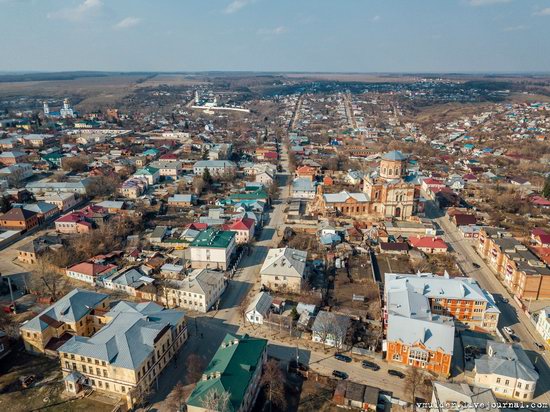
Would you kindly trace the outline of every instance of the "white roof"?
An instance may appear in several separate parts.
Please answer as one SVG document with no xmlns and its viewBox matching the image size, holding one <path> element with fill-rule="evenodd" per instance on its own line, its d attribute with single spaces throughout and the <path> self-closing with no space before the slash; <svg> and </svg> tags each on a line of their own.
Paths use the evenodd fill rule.
<svg viewBox="0 0 550 412">
<path fill-rule="evenodd" d="M 341 203 L 346 202 L 349 198 L 353 198 L 358 202 L 368 202 L 369 200 L 368 196 L 364 193 L 360 192 L 356 193 L 350 193 L 344 190 L 338 193 L 332 194 L 324 194 L 323 196 L 326 203 Z"/>
<path fill-rule="evenodd" d="M 261 269 L 261 274 L 272 275 L 281 275 L 295 277 L 303 277 L 304 275 L 307 257 L 307 252 L 286 247 L 287 248 L 280 248 L 270 249 Z"/>
</svg>

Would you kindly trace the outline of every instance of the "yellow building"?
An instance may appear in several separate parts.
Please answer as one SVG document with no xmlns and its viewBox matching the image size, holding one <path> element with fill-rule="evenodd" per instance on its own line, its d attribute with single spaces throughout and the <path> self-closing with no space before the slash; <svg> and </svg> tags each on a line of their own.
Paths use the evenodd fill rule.
<svg viewBox="0 0 550 412">
<path fill-rule="evenodd" d="M 100 326 L 94 313 L 107 310 L 107 295 L 80 289 L 75 289 L 69 293 L 35 317 L 23 325 L 20 329 L 21 334 L 26 350 L 30 352 L 55 354 L 58 347 L 68 340 L 73 336 L 90 336 L 98 330 Z"/>
<path fill-rule="evenodd" d="M 59 348 L 59 355 L 67 393 L 76 394 L 85 389 L 90 389 L 118 396 L 131 408 L 141 396 L 154 384 L 187 339 L 187 328 L 183 312 L 164 308 L 154 302 L 136 303 L 122 301 L 98 319 L 103 328 L 90 337 L 74 336 Z"/>
</svg>

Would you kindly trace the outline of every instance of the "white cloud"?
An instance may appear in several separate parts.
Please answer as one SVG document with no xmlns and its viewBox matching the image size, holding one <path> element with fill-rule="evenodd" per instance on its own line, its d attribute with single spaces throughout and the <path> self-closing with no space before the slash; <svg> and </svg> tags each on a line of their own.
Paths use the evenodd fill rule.
<svg viewBox="0 0 550 412">
<path fill-rule="evenodd" d="M 224 11 L 225 13 L 230 14 L 237 12 L 246 6 L 254 2 L 254 0 L 233 0 L 232 2 L 227 5 Z"/>
<path fill-rule="evenodd" d="M 375 22 L 380 20 L 382 18 L 378 15 L 374 15 L 376 16 L 372 17 L 371 21 Z"/>
<path fill-rule="evenodd" d="M 550 16 L 550 7 L 539 10 L 535 13 L 536 15 L 541 16 Z"/>
<path fill-rule="evenodd" d="M 258 34 L 263 35 L 280 35 L 285 33 L 288 32 L 288 28 L 284 26 L 280 26 L 270 29 L 265 28 L 258 30 Z"/>
<path fill-rule="evenodd" d="M 47 16 L 50 19 L 59 19 L 71 21 L 79 21 L 85 18 L 96 15 L 100 11 L 103 6 L 102 0 L 84 0 L 84 2 L 75 7 L 71 8 L 67 8 L 52 12 L 48 13 Z"/>
<path fill-rule="evenodd" d="M 473 6 L 483 6 L 496 4 L 507 3 L 511 2 L 513 0 L 468 0 L 468 3 Z"/>
<path fill-rule="evenodd" d="M 114 29 L 121 30 L 131 28 L 136 26 L 140 24 L 141 20 L 140 18 L 130 16 L 123 19 L 117 23 L 113 26 Z"/>
</svg>

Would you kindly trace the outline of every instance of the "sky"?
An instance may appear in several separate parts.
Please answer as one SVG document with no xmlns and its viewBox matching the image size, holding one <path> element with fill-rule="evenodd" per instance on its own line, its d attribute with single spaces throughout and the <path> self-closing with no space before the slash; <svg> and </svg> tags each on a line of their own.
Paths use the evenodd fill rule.
<svg viewBox="0 0 550 412">
<path fill-rule="evenodd" d="M 0 0 L 0 71 L 56 71 L 79 70 L 129 71 L 278 71 L 335 72 L 550 72 L 550 0 Z"/>
</svg>

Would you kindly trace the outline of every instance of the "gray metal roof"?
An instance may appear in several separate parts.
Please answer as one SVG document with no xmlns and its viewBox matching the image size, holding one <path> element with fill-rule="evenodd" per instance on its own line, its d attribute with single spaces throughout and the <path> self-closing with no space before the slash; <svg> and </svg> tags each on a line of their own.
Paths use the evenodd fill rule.
<svg viewBox="0 0 550 412">
<path fill-rule="evenodd" d="M 154 344 L 157 337 L 167 326 L 174 327 L 184 316 L 184 312 L 172 310 L 166 310 L 153 302 L 138 304 L 127 302 L 121 302 L 110 311 L 108 316 L 115 316 L 111 321 L 90 338 L 78 336 L 73 337 L 59 348 L 60 352 L 74 353 L 75 355 L 86 356 L 105 361 L 114 366 L 134 370 L 141 366 L 154 350 Z"/>
<path fill-rule="evenodd" d="M 108 297 L 108 295 L 80 289 L 76 288 L 32 319 L 27 322 L 21 329 L 31 331 L 43 331 L 49 326 L 48 319 L 49 318 L 55 321 L 73 323 L 77 322 L 89 313 L 91 310 Z"/>
<path fill-rule="evenodd" d="M 303 277 L 304 275 L 307 257 L 307 251 L 303 251 L 286 247 L 287 248 L 278 248 L 270 249 L 263 264 L 260 273 L 268 275 L 279 275 L 295 277 Z"/>
</svg>

